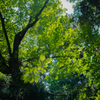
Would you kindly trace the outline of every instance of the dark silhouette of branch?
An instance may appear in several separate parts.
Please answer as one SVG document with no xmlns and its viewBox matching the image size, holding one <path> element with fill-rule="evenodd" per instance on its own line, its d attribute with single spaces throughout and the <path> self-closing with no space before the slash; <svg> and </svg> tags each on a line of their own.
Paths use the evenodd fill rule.
<svg viewBox="0 0 100 100">
<path fill-rule="evenodd" d="M 21 31 L 17 34 L 15 35 L 14 44 L 13 54 L 15 54 L 16 50 L 18 53 L 18 47 L 21 41 L 28 30 L 30 28 L 34 26 L 39 19 L 38 18 L 40 14 L 41 14 L 43 10 L 46 6 L 46 4 L 47 4 L 49 0 L 46 0 L 44 5 L 39 12 L 35 17 L 35 21 L 31 23 L 30 22 L 32 20 L 31 16 L 29 22 L 26 27 Z"/>
<path fill-rule="evenodd" d="M 2 26 L 5 36 L 7 43 L 9 54 L 11 58 L 11 49 L 10 45 L 7 34 L 6 29 L 4 23 L 4 17 L 3 19 L 2 15 L 0 11 L 0 15 Z"/>
<path fill-rule="evenodd" d="M 36 57 L 34 58 L 30 58 L 26 60 L 22 61 L 21 62 L 21 63 L 30 61 L 34 60 L 33 61 L 37 58 Z"/>
</svg>

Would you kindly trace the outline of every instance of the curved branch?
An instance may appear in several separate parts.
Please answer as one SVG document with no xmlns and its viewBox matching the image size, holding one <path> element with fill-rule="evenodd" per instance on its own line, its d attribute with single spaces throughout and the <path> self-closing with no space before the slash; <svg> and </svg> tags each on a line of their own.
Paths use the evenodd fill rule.
<svg viewBox="0 0 100 100">
<path fill-rule="evenodd" d="M 4 18 L 2 16 L 1 11 L 0 14 L 2 26 L 5 36 L 7 43 L 9 54 L 11 58 L 11 49 L 10 45 L 7 34 L 6 29 L 4 23 Z"/>
</svg>

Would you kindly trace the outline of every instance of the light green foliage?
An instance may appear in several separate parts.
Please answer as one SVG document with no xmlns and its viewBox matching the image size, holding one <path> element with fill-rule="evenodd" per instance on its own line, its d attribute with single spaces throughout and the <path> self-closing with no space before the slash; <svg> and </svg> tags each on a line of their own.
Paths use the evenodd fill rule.
<svg viewBox="0 0 100 100">
<path fill-rule="evenodd" d="M 0 72 L 0 80 L 7 79 L 6 75 Z"/>
<path fill-rule="evenodd" d="M 96 100 L 99 100 L 100 98 L 100 91 L 98 89 Z"/>
<path fill-rule="evenodd" d="M 42 63 L 45 59 L 45 55 L 41 54 L 40 57 L 40 61 L 42 61 Z"/>
</svg>

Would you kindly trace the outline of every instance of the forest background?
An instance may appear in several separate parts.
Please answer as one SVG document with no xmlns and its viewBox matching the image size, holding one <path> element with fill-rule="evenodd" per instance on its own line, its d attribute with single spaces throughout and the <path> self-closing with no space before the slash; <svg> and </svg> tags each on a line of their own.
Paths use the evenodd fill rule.
<svg viewBox="0 0 100 100">
<path fill-rule="evenodd" d="M 60 0 L 21 0 L 23 1 L 17 0 L 1 0 L 0 3 L 0 100 L 29 100 L 27 99 L 34 100 L 100 100 L 100 70 L 99 66 L 100 60 L 100 36 L 99 32 L 100 16 L 100 0 L 67 0 L 74 3 L 74 14 L 66 14 L 66 10 L 62 5 Z M 65 17 L 64 15 L 65 12 Z"/>
</svg>

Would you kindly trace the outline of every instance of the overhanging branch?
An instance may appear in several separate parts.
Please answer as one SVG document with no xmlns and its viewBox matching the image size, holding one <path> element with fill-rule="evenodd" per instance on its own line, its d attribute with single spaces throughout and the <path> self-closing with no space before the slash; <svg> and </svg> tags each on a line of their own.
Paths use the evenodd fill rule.
<svg viewBox="0 0 100 100">
<path fill-rule="evenodd" d="M 17 34 L 16 34 L 14 42 L 14 48 L 13 53 L 16 51 L 18 51 L 18 47 L 21 41 L 28 30 L 30 28 L 34 26 L 39 19 L 38 18 L 39 16 L 42 12 L 46 6 L 46 4 L 47 4 L 49 0 L 46 0 L 44 5 L 39 12 L 35 17 L 35 21 L 34 22 L 30 24 L 30 22 L 32 19 L 31 17 L 29 21 L 29 22 L 25 28 Z"/>
<path fill-rule="evenodd" d="M 22 61 L 21 62 L 21 63 L 31 61 L 33 61 L 37 58 L 29 58 L 29 59 Z"/>
<path fill-rule="evenodd" d="M 11 58 L 11 49 L 10 45 L 7 34 L 6 29 L 4 23 L 4 18 L 2 16 L 1 11 L 0 14 L 2 26 L 5 36 L 7 43 L 9 54 Z"/>
</svg>

